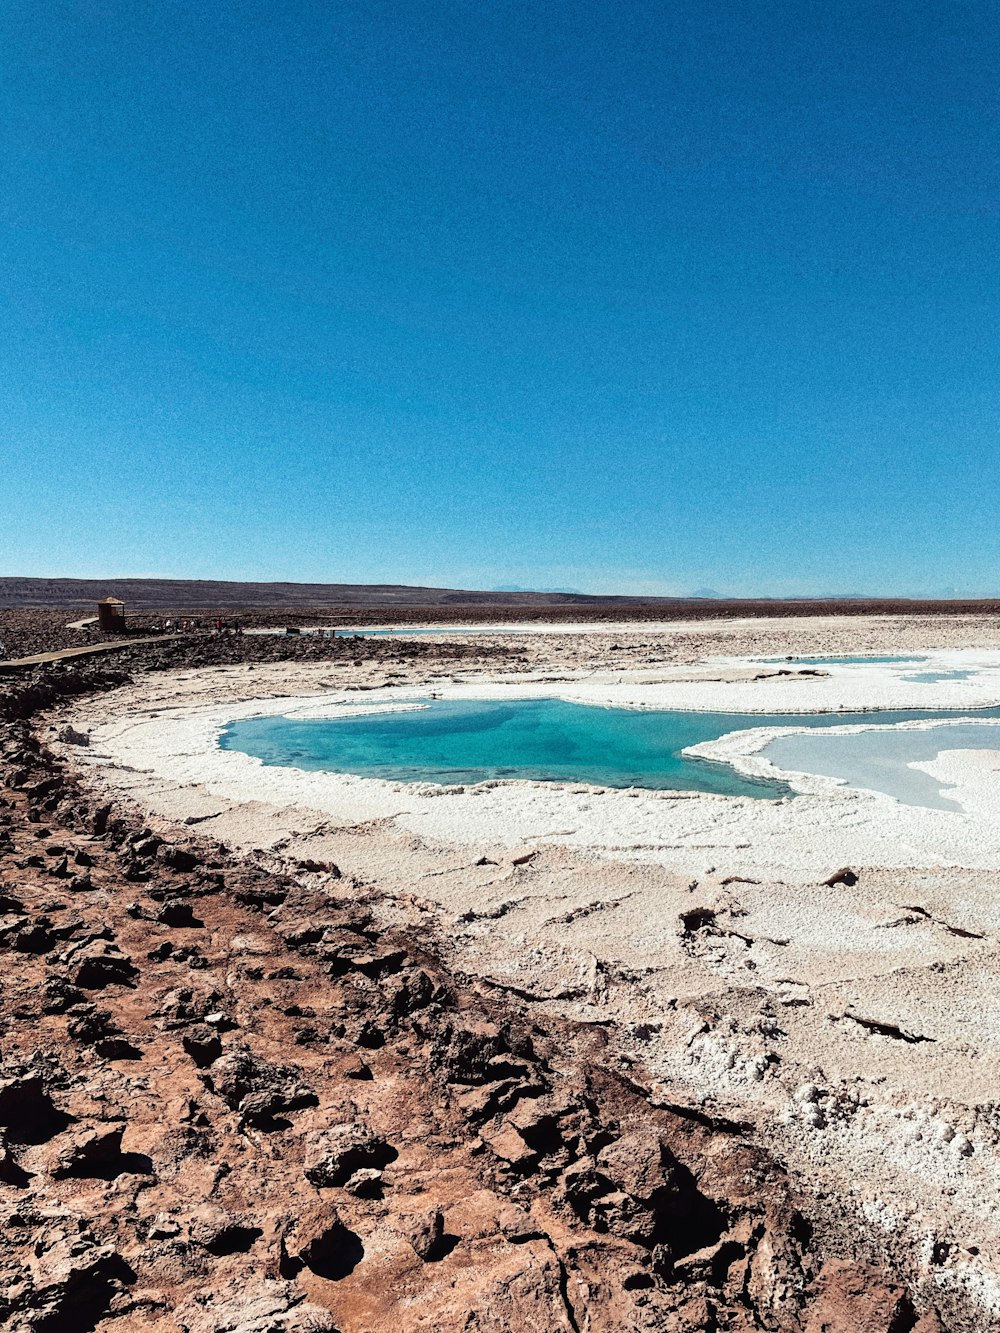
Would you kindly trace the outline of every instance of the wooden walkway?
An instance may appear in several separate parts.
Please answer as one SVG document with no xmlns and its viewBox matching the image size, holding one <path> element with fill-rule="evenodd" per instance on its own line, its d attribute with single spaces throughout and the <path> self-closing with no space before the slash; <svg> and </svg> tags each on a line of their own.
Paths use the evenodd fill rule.
<svg viewBox="0 0 1000 1333">
<path fill-rule="evenodd" d="M 0 672 L 56 663 L 64 660 L 98 654 L 146 644 L 150 644 L 177 639 L 175 634 L 162 634 L 140 638 L 128 638 L 32 655 L 23 658 L 0 661 Z"/>
</svg>

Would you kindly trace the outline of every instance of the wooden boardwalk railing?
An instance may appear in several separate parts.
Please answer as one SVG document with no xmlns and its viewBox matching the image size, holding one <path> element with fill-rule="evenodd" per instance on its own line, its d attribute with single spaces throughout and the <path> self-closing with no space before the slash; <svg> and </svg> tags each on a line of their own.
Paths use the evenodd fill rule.
<svg viewBox="0 0 1000 1333">
<path fill-rule="evenodd" d="M 0 672 L 8 671 L 55 663 L 64 660 L 109 652 L 139 645 L 156 643 L 176 639 L 175 635 L 160 635 L 137 638 L 128 638 L 32 655 L 17 659 L 0 661 Z"/>
</svg>

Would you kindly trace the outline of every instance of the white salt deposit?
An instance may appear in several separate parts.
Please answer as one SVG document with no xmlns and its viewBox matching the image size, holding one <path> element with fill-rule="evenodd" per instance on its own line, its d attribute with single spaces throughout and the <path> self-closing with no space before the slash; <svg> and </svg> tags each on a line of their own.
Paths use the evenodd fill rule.
<svg viewBox="0 0 1000 1333">
<path fill-rule="evenodd" d="M 1000 653 L 953 651 L 927 655 L 935 665 L 972 671 L 970 679 L 925 683 L 904 680 L 908 668 L 887 664 L 836 667 L 823 677 L 780 676 L 750 659 L 717 660 L 709 665 L 729 673 L 726 679 L 691 679 L 690 668 L 656 673 L 635 670 L 565 675 L 557 680 L 489 677 L 418 687 L 411 685 L 371 691 L 360 706 L 357 694 L 335 690 L 294 699 L 186 704 L 104 720 L 94 728 L 85 762 L 142 770 L 173 784 L 197 783 L 204 791 L 233 802 L 264 802 L 280 808 L 308 807 L 344 824 L 387 818 L 424 838 L 444 843 L 515 845 L 540 837 L 626 859 L 647 861 L 681 869 L 703 859 L 706 846 L 740 853 L 748 872 L 811 878 L 832 863 L 994 866 L 1000 857 L 1000 800 L 989 784 L 974 781 L 976 796 L 966 806 L 963 781 L 954 783 L 960 808 L 933 810 L 902 805 L 884 794 L 847 788 L 835 779 L 777 770 L 761 752 L 778 733 L 772 727 L 743 731 L 691 749 L 691 753 L 731 763 L 750 775 L 786 776 L 799 796 L 777 802 L 699 794 L 590 788 L 575 784 L 524 782 L 486 783 L 459 789 L 271 767 L 250 756 L 217 748 L 221 729 L 235 719 L 278 713 L 289 718 L 320 718 L 421 706 L 421 699 L 524 699 L 553 696 L 589 705 L 749 713 L 812 712 L 915 707 L 969 709 L 1000 703 Z M 212 672 L 199 672 L 191 680 L 196 687 L 214 684 Z M 831 728 L 825 735 L 857 733 L 862 727 Z M 964 763 L 960 756 L 951 760 L 950 775 Z"/>
</svg>

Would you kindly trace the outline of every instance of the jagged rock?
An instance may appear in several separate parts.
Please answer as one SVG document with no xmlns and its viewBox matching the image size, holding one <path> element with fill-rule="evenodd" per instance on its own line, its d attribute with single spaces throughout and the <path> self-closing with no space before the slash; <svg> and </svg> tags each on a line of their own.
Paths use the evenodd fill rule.
<svg viewBox="0 0 1000 1333">
<path fill-rule="evenodd" d="M 237 902 L 255 911 L 262 911 L 280 906 L 286 899 L 288 891 L 284 885 L 277 883 L 253 883 L 242 885 L 238 884 L 234 887 L 233 894 Z"/>
<path fill-rule="evenodd" d="M 23 1143 L 44 1143 L 62 1131 L 70 1121 L 70 1117 L 56 1106 L 46 1088 L 43 1076 L 34 1072 L 0 1078 L 0 1126 L 6 1127 L 8 1139 Z"/>
<path fill-rule="evenodd" d="M 304 1163 L 304 1175 L 317 1188 L 330 1188 L 342 1185 L 359 1170 L 368 1168 L 380 1171 L 398 1156 L 397 1150 L 384 1139 L 359 1125 L 352 1123 L 331 1127 L 307 1139 Z"/>
<path fill-rule="evenodd" d="M 191 1024 L 204 1022 L 208 1016 L 219 1011 L 224 998 L 221 992 L 215 989 L 197 989 L 189 987 L 182 987 L 169 992 L 164 997 L 155 1015 L 163 1020 L 165 1026 L 169 1028 L 179 1028 Z"/>
<path fill-rule="evenodd" d="M 218 1031 L 207 1024 L 195 1024 L 184 1032 L 182 1038 L 183 1047 L 199 1068 L 206 1068 L 221 1056 L 223 1047 Z"/>
<path fill-rule="evenodd" d="M 441 1208 L 433 1208 L 427 1212 L 411 1218 L 403 1233 L 416 1254 L 423 1262 L 435 1262 L 446 1254 L 450 1247 L 446 1238 L 444 1213 Z"/>
<path fill-rule="evenodd" d="M 12 941 L 15 950 L 22 953 L 39 954 L 49 953 L 55 946 L 58 940 L 51 928 L 52 923 L 46 917 L 40 917 L 33 923 L 14 933 Z"/>
<path fill-rule="evenodd" d="M 48 1014 L 55 1014 L 64 1013 L 76 1004 L 84 1002 L 85 996 L 83 991 L 71 985 L 63 976 L 50 976 L 46 981 L 42 991 L 42 1012 Z"/>
<path fill-rule="evenodd" d="M 472 1126 L 478 1126 L 492 1119 L 497 1115 L 511 1111 L 522 1098 L 536 1097 L 545 1091 L 544 1084 L 527 1082 L 520 1079 L 505 1079 L 498 1082 L 467 1087 L 458 1092 L 455 1099 L 460 1106 L 464 1115 Z"/>
<path fill-rule="evenodd" d="M 279 1114 L 316 1105 L 318 1100 L 314 1092 L 300 1078 L 299 1071 L 293 1068 L 273 1065 L 254 1056 L 247 1049 L 238 1049 L 215 1061 L 210 1074 L 204 1075 L 206 1086 L 220 1096 L 231 1109 L 240 1111 L 246 1121 L 253 1124 L 265 1124 Z"/>
<path fill-rule="evenodd" d="M 358 1198 L 369 1199 L 379 1199 L 383 1197 L 383 1173 L 379 1170 L 368 1168 L 364 1168 L 354 1172 L 347 1181 L 344 1187 L 348 1193 Z"/>
<path fill-rule="evenodd" d="M 399 1018 L 425 1008 L 437 998 L 435 983 L 425 971 L 417 970 L 404 976 L 394 985 L 386 987 L 389 1008 L 394 1017 Z"/>
<path fill-rule="evenodd" d="M 850 867 L 842 867 L 836 871 L 822 883 L 827 887 L 834 887 L 840 885 L 844 885 L 848 887 L 853 887 L 858 881 L 858 876 Z"/>
<path fill-rule="evenodd" d="M 159 923 L 175 928 L 199 928 L 203 926 L 203 922 L 196 917 L 189 902 L 175 899 L 166 902 L 154 913 L 154 919 Z"/>
<path fill-rule="evenodd" d="M 260 1280 L 242 1284 L 223 1292 L 207 1293 L 201 1299 L 182 1306 L 173 1316 L 183 1333 L 336 1333 L 334 1321 L 328 1312 L 306 1301 L 304 1293 L 296 1290 L 290 1282 Z"/>
<path fill-rule="evenodd" d="M 94 1328 L 108 1312 L 115 1297 L 135 1280 L 135 1273 L 119 1252 L 109 1245 L 100 1245 L 78 1219 L 70 1219 L 71 1225 L 37 1241 L 27 1272 L 28 1280 L 10 1302 L 9 1311 L 22 1317 L 21 1328 L 41 1330 L 60 1329 L 84 1330 Z M 0 1293 L 0 1322 L 3 1321 L 5 1298 Z"/>
<path fill-rule="evenodd" d="M 102 989 L 111 984 L 132 986 L 138 971 L 131 959 L 115 945 L 106 941 L 95 941 L 74 952 L 68 973 L 70 983 L 84 989 Z"/>
<path fill-rule="evenodd" d="M 718 1243 L 726 1227 L 726 1219 L 715 1203 L 701 1192 L 689 1170 L 677 1161 L 660 1132 L 653 1126 L 641 1126 L 599 1150 L 596 1161 L 599 1172 L 614 1184 L 625 1198 L 619 1199 L 610 1195 L 596 1203 L 595 1212 L 612 1232 L 644 1245 L 665 1247 L 673 1260 Z"/>
<path fill-rule="evenodd" d="M 131 841 L 131 854 L 140 859 L 148 859 L 154 857 L 163 843 L 163 839 L 155 835 L 146 833 Z"/>
<path fill-rule="evenodd" d="M 365 1255 L 360 1237 L 342 1222 L 335 1208 L 328 1204 L 320 1204 L 297 1215 L 282 1237 L 281 1258 L 281 1276 L 294 1277 L 304 1268 L 330 1281 L 338 1281 L 349 1275 Z"/>
<path fill-rule="evenodd" d="M 125 1036 L 120 1033 L 99 1038 L 94 1044 L 95 1053 L 103 1059 L 111 1061 L 142 1059 L 142 1051 Z"/>
<path fill-rule="evenodd" d="M 230 1214 L 212 1204 L 206 1203 L 201 1205 L 185 1219 L 187 1231 L 191 1243 L 202 1248 L 216 1257 L 248 1252 L 263 1233 L 248 1216 Z"/>
<path fill-rule="evenodd" d="M 120 1030 L 114 1021 L 110 1012 L 88 1004 L 84 1004 L 74 1008 L 67 1026 L 68 1035 L 75 1040 L 92 1045 L 100 1039 L 119 1034 Z"/>
<path fill-rule="evenodd" d="M 156 860 L 161 864 L 175 871 L 183 873 L 192 871 L 202 863 L 202 858 L 194 851 L 176 846 L 162 845 L 156 851 Z"/>
<path fill-rule="evenodd" d="M 538 1162 L 539 1154 L 528 1146 L 522 1136 L 513 1126 L 508 1124 L 495 1131 L 483 1131 L 483 1137 L 496 1156 L 518 1172 L 529 1172 Z"/>
<path fill-rule="evenodd" d="M 37 803 L 45 798 L 61 791 L 62 787 L 62 780 L 57 776 L 51 776 L 37 782 L 26 785 L 24 789 L 28 796 L 30 801 Z"/>
<path fill-rule="evenodd" d="M 648 1204 L 659 1194 L 674 1192 L 677 1187 L 676 1180 L 677 1162 L 658 1131 L 652 1127 L 643 1127 L 617 1139 L 599 1152 L 596 1159 L 600 1170 L 626 1193 Z"/>
<path fill-rule="evenodd" d="M 24 953 L 44 954 L 50 952 L 60 940 L 66 940 L 78 933 L 82 926 L 81 918 L 74 913 L 59 917 L 60 924 L 56 925 L 51 918 L 46 915 L 38 916 L 32 924 L 25 924 L 14 933 L 12 940 L 15 950 Z M 58 910 L 53 906 L 53 911 Z"/>
<path fill-rule="evenodd" d="M 902 1288 L 871 1269 L 840 1260 L 832 1260 L 824 1264 L 815 1286 L 813 1305 L 805 1322 L 805 1333 L 880 1333 L 909 1333 L 916 1321 L 912 1305 Z"/>
<path fill-rule="evenodd" d="M 584 1157 L 573 1163 L 563 1172 L 560 1182 L 568 1203 L 579 1218 L 585 1220 L 589 1219 L 594 1201 L 613 1190 L 613 1184 L 598 1171 L 592 1158 Z"/>
<path fill-rule="evenodd" d="M 507 1119 L 528 1146 L 541 1155 L 547 1155 L 561 1151 L 565 1145 L 561 1121 L 566 1109 L 555 1106 L 550 1098 L 522 1097 L 508 1114 Z"/>
<path fill-rule="evenodd" d="M 301 859 L 296 862 L 297 867 L 301 870 L 308 873 L 320 873 L 328 875 L 335 879 L 341 878 L 341 871 L 333 862 L 319 861 L 311 859 Z"/>
<path fill-rule="evenodd" d="M 32 1174 L 23 1169 L 15 1156 L 5 1134 L 0 1130 L 0 1181 L 17 1188 L 24 1188 L 28 1183 Z"/>
<path fill-rule="evenodd" d="M 51 1173 L 55 1179 L 74 1177 L 114 1178 L 117 1174 L 136 1169 L 136 1159 L 122 1151 L 122 1140 L 126 1125 L 118 1124 L 78 1130 L 66 1141 L 61 1142 Z"/>
<path fill-rule="evenodd" d="M 444 1068 L 449 1081 L 470 1084 L 489 1083 L 512 1077 L 526 1077 L 531 1071 L 524 1059 L 534 1059 L 530 1044 L 527 1040 L 518 1043 L 515 1051 L 509 1030 L 487 1022 L 474 1023 L 470 1021 L 463 1026 L 450 1025 L 435 1050 L 436 1061 Z"/>
<path fill-rule="evenodd" d="M 352 953 L 345 956 L 352 967 L 373 980 L 399 972 L 406 960 L 405 951 L 388 947 L 380 947 Z"/>
<path fill-rule="evenodd" d="M 23 915 L 9 916 L 0 924 L 0 947 L 14 946 L 17 939 L 30 925 L 30 917 Z"/>
<path fill-rule="evenodd" d="M 77 731 L 70 725 L 66 725 L 58 734 L 58 741 L 79 746 L 90 746 L 90 738 L 89 734 Z"/>
</svg>

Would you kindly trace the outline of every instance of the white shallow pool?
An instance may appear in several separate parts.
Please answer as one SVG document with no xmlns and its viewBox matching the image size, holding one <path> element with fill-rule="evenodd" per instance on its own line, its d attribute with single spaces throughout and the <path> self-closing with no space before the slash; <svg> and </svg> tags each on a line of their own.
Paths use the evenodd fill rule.
<svg viewBox="0 0 1000 1333">
<path fill-rule="evenodd" d="M 920 729 L 902 728 L 878 728 L 851 734 L 826 734 L 819 732 L 780 737 L 770 742 L 760 753 L 783 772 L 798 772 L 838 779 L 853 787 L 885 793 L 905 804 L 945 810 L 961 809 L 938 780 L 913 765 L 935 760 L 942 751 L 1000 749 L 1000 721 L 955 721 Z"/>
</svg>

